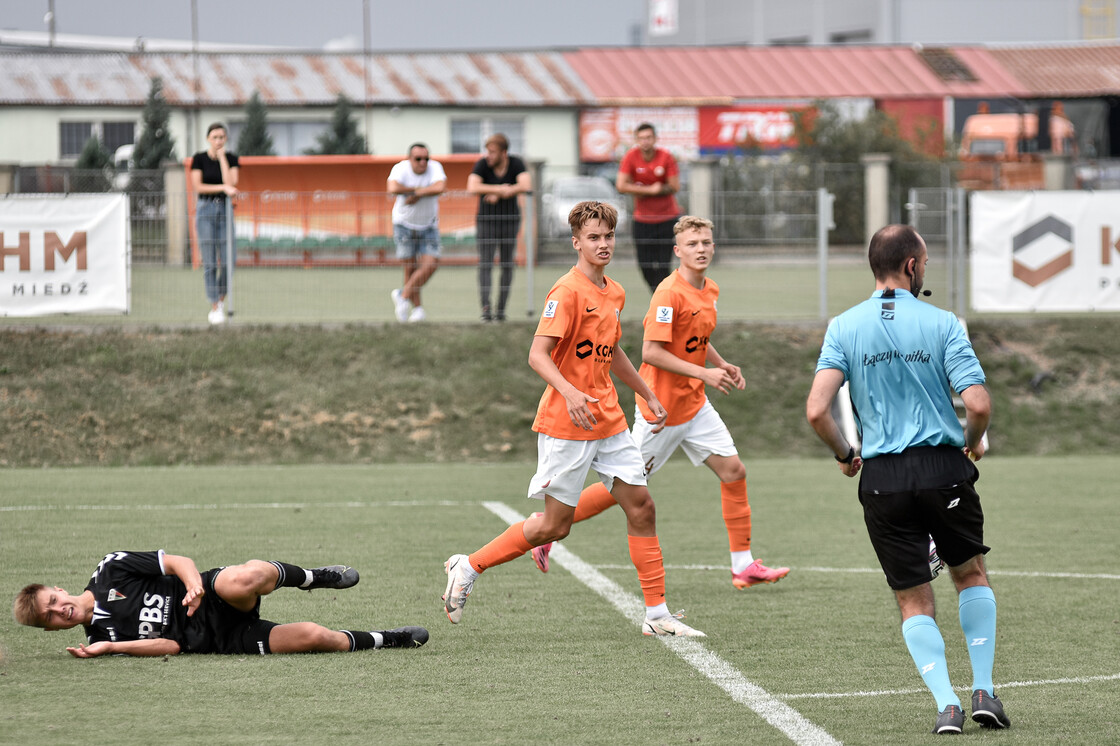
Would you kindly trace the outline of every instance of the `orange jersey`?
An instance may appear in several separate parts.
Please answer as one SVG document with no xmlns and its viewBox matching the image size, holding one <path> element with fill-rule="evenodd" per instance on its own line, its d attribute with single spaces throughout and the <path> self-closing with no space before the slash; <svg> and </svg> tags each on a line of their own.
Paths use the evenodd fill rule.
<svg viewBox="0 0 1120 746">
<path fill-rule="evenodd" d="M 535 335 L 559 338 L 550 355 L 564 378 L 579 390 L 599 400 L 587 405 L 597 422 L 592 430 L 585 430 L 571 423 L 564 397 L 551 386 L 547 387 L 540 400 L 532 430 L 564 440 L 600 440 L 617 434 L 628 428 L 610 372 L 615 349 L 621 335 L 620 314 L 625 304 L 625 291 L 617 282 L 605 277 L 606 288 L 599 288 L 578 269 L 574 268 L 556 282 L 548 295 Z"/>
<path fill-rule="evenodd" d="M 658 285 L 651 299 L 649 308 L 643 322 L 644 339 L 663 343 L 666 350 L 681 359 L 705 368 L 709 341 L 717 320 L 716 302 L 720 291 L 713 280 L 706 278 L 703 289 L 697 289 L 684 279 L 677 270 Z M 675 374 L 643 362 L 639 372 L 668 413 L 666 424 L 670 426 L 686 423 L 700 410 L 706 400 L 705 385 L 701 379 Z M 644 400 L 637 396 L 637 402 L 643 417 L 650 421 L 654 419 Z"/>
</svg>

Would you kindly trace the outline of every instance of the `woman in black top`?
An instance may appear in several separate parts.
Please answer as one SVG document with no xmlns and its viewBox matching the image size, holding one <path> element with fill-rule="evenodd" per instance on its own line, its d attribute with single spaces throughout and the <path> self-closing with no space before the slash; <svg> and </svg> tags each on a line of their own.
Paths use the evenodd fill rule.
<svg viewBox="0 0 1120 746">
<path fill-rule="evenodd" d="M 207 317 L 211 324 L 219 324 L 225 321 L 224 300 L 228 291 L 225 251 L 228 238 L 226 233 L 232 227 L 227 225 L 226 199 L 238 193 L 237 186 L 239 174 L 238 156 L 226 152 L 227 132 L 223 124 L 210 124 L 207 133 L 208 150 L 192 155 L 191 172 L 192 185 L 197 197 L 196 213 L 197 235 L 204 268 L 204 280 L 207 297 L 212 307 Z M 235 261 L 232 255 L 228 261 Z"/>
</svg>

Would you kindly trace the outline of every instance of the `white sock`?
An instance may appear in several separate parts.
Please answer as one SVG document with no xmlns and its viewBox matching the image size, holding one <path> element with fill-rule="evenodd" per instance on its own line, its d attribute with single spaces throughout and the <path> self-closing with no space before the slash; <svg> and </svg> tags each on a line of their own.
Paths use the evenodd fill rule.
<svg viewBox="0 0 1120 746">
<path fill-rule="evenodd" d="M 651 620 L 669 616 L 668 608 L 666 603 L 662 603 L 656 606 L 646 606 L 646 618 Z"/>
<path fill-rule="evenodd" d="M 313 581 L 313 573 L 309 570 L 305 569 L 305 582 L 299 588 L 306 588 L 310 586 Z"/>
<path fill-rule="evenodd" d="M 374 639 L 375 643 L 374 649 L 379 649 L 383 647 L 384 643 L 384 637 L 382 633 L 377 631 L 371 631 L 370 633 Z"/>
<path fill-rule="evenodd" d="M 731 558 L 732 571 L 735 573 L 742 573 L 748 566 L 754 562 L 751 550 L 743 551 L 731 551 Z"/>
</svg>

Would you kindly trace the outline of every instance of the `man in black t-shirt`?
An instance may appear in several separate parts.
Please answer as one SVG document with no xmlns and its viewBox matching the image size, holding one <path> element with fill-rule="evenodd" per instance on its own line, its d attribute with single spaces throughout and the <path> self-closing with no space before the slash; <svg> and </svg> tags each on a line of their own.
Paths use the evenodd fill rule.
<svg viewBox="0 0 1120 746">
<path fill-rule="evenodd" d="M 520 224 L 519 194 L 526 193 L 532 189 L 531 176 L 521 158 L 508 154 L 509 142 L 501 133 L 491 136 L 485 143 L 486 155 L 477 161 L 467 181 L 467 192 L 479 195 L 479 204 L 476 219 L 476 239 L 479 255 L 478 277 L 483 321 L 504 321 L 512 278 L 517 237 Z M 500 282 L 496 310 L 491 310 L 491 274 L 496 252 L 499 256 Z"/>
<path fill-rule="evenodd" d="M 285 563 L 251 560 L 244 564 L 199 572 L 192 559 L 159 551 L 115 551 L 102 558 L 83 592 L 75 597 L 59 587 L 29 584 L 15 597 L 14 612 L 17 622 L 50 630 L 69 629 L 82 624 L 89 644 L 66 648 L 74 657 L 89 658 L 109 654 L 141 656 L 173 655 L 180 653 L 252 654 L 348 651 L 387 647 L 419 647 L 428 640 L 428 632 L 420 626 L 383 631 L 332 630 L 311 622 L 280 624 L 259 618 L 260 598 L 279 587 L 346 589 L 358 583 L 359 575 L 353 568 L 339 565 L 308 569 Z"/>
</svg>

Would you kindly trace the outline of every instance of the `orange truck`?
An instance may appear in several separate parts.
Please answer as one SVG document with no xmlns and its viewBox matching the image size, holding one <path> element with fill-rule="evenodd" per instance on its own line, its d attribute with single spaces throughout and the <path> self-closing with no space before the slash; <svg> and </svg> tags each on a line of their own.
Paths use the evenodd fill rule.
<svg viewBox="0 0 1120 746">
<path fill-rule="evenodd" d="M 1037 113 L 989 113 L 987 105 L 982 103 L 977 113 L 968 117 L 963 126 L 960 154 L 961 167 L 958 176 L 958 185 L 970 189 L 1032 190 L 1044 188 L 1042 152 L 1037 147 L 1039 117 Z M 1074 125 L 1065 117 L 1061 102 L 1054 102 L 1049 117 L 1050 153 L 1075 155 L 1076 143 Z"/>
</svg>

